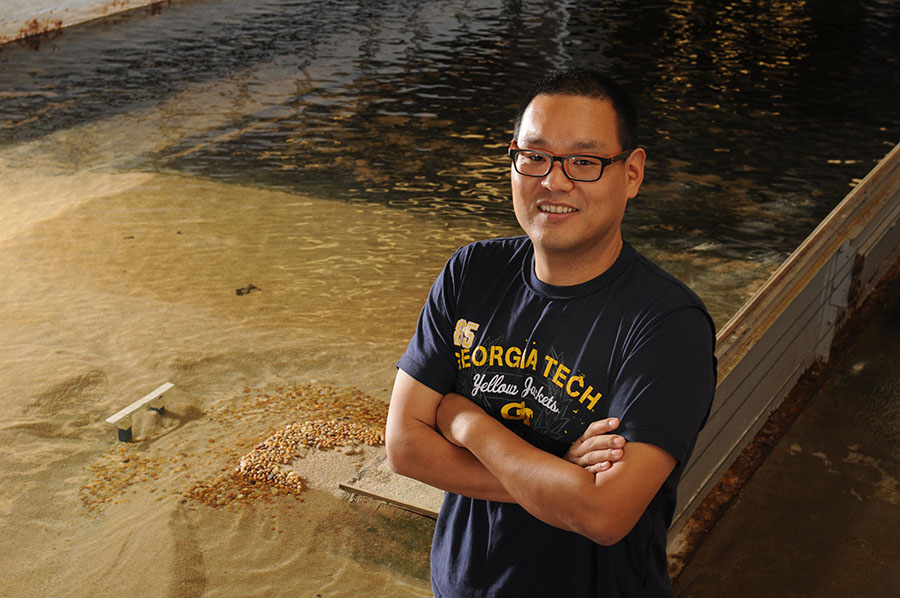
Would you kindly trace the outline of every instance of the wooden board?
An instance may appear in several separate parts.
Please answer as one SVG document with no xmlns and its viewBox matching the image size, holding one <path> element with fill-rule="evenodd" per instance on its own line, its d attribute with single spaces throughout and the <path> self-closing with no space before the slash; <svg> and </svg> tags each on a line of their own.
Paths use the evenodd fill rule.
<svg viewBox="0 0 900 598">
<path fill-rule="evenodd" d="M 156 399 L 175 386 L 171 383 L 167 382 L 157 388 L 140 399 L 131 404 L 105 420 L 107 423 L 115 425 L 141 407 Z"/>
<path fill-rule="evenodd" d="M 350 493 L 370 497 L 418 514 L 436 519 L 443 500 L 443 491 L 412 479 L 394 473 L 387 464 L 386 457 L 383 452 L 347 482 L 340 484 L 340 488 Z"/>
</svg>

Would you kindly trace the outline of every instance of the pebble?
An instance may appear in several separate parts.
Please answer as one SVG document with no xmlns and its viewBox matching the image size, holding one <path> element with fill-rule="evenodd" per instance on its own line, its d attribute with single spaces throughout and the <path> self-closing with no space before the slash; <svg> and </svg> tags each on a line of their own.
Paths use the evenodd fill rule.
<svg viewBox="0 0 900 598">
<path fill-rule="evenodd" d="M 219 429 L 213 432 L 220 441 L 232 437 L 228 431 L 248 429 L 247 422 L 284 421 L 299 422 L 287 424 L 242 456 L 228 456 L 239 454 L 234 444 L 242 444 L 236 434 L 230 447 L 210 436 L 199 454 L 180 451 L 176 453 L 140 443 L 120 443 L 87 468 L 94 480 L 81 488 L 80 497 L 85 507 L 91 512 L 115 501 L 130 488 L 144 486 L 148 481 L 184 472 L 168 486 L 170 493 L 214 507 L 226 507 L 258 500 L 270 501 L 279 496 L 299 496 L 304 488 L 302 476 L 286 467 L 303 457 L 304 451 L 337 449 L 349 456 L 363 452 L 362 445 L 383 445 L 387 403 L 356 389 L 314 384 L 284 385 L 259 389 L 245 388 L 234 396 L 227 407 L 210 412 L 205 419 Z M 237 460 L 237 465 L 224 467 L 221 474 L 197 477 L 196 471 L 211 465 L 210 461 L 221 463 L 222 457 Z M 190 485 L 187 489 L 173 482 Z"/>
<path fill-rule="evenodd" d="M 324 450 L 346 446 L 356 452 L 361 451 L 360 442 L 371 446 L 384 445 L 384 432 L 361 424 L 335 420 L 315 420 L 289 424 L 269 437 L 240 459 L 238 465 L 226 476 L 220 476 L 212 485 L 197 484 L 188 495 L 205 505 L 221 507 L 239 501 L 264 498 L 266 488 L 270 497 L 285 495 L 298 496 L 304 489 L 303 481 L 297 472 L 285 469 L 299 456 L 298 451 L 308 447 Z M 223 497 L 221 491 L 225 488 L 229 488 Z"/>
</svg>

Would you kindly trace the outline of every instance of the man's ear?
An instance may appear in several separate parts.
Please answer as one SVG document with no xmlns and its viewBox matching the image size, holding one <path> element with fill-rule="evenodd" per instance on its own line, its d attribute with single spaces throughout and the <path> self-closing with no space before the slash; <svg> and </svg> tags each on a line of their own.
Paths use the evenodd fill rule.
<svg viewBox="0 0 900 598">
<path fill-rule="evenodd" d="M 625 166 L 626 170 L 628 193 L 627 197 L 630 199 L 636 196 L 642 183 L 644 175 L 644 167 L 646 156 L 646 151 L 639 147 L 634 149 L 629 157 L 627 158 Z"/>
</svg>

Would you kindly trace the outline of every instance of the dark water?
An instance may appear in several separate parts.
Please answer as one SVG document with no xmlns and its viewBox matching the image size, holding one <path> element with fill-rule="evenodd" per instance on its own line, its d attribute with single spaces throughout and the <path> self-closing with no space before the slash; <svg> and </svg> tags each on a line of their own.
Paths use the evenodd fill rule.
<svg viewBox="0 0 900 598">
<path fill-rule="evenodd" d="M 852 179 L 862 177 L 900 138 L 900 3 L 883 0 L 832 2 L 677 0 L 650 2 L 602 2 L 483 0 L 349 2 L 278 0 L 255 2 L 193 0 L 73 28 L 49 39 L 0 47 L 0 146 L 15 144 L 96 119 L 157 104 L 195 85 L 231 78 L 239 91 L 224 101 L 236 111 L 232 120 L 182 136 L 175 145 L 129 158 L 131 168 L 184 173 L 356 202 L 376 202 L 445 219 L 514 219 L 508 204 L 508 164 L 505 153 L 518 96 L 535 77 L 557 66 L 586 63 L 610 69 L 638 98 L 644 121 L 642 140 L 650 158 L 645 186 L 626 219 L 626 235 L 637 244 L 728 259 L 780 262 L 850 190 Z M 268 101 L 267 93 L 276 82 L 281 88 Z"/>
</svg>

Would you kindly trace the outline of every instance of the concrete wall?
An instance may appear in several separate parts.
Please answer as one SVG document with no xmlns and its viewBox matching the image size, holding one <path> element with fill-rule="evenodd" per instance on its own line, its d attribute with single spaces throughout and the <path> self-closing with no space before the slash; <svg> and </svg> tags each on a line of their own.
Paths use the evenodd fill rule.
<svg viewBox="0 0 900 598">
<path fill-rule="evenodd" d="M 798 381 L 801 375 L 816 361 L 828 362 L 833 336 L 864 301 L 900 255 L 900 145 L 896 146 L 846 197 L 726 325 L 718 333 L 719 382 L 713 408 L 679 486 L 679 504 L 669 535 L 669 550 L 676 553 L 682 540 L 679 534 L 687 519 Z"/>
<path fill-rule="evenodd" d="M 0 0 L 0 44 L 31 36 L 54 31 L 59 29 L 124 11 L 159 3 L 166 0 Z"/>
</svg>

